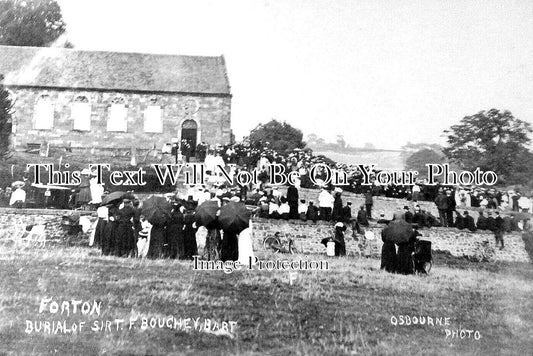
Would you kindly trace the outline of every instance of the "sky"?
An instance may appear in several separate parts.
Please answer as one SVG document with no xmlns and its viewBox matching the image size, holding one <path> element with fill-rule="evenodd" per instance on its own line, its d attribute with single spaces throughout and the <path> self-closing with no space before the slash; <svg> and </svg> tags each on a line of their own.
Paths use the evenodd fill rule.
<svg viewBox="0 0 533 356">
<path fill-rule="evenodd" d="M 238 140 L 257 125 L 275 118 L 301 129 L 305 137 L 312 132 L 332 143 L 339 134 L 352 146 L 361 147 L 368 142 L 379 148 L 398 149 L 407 142 L 445 144 L 444 131 L 465 116 L 493 108 L 511 111 L 515 117 L 533 123 L 533 1 L 480 1 L 428 0 L 416 1 L 344 0 L 154 0 L 146 1 L 130 0 L 58 0 L 67 26 L 68 38 L 77 49 L 191 55 L 225 55 L 232 95 L 232 128 Z"/>
</svg>

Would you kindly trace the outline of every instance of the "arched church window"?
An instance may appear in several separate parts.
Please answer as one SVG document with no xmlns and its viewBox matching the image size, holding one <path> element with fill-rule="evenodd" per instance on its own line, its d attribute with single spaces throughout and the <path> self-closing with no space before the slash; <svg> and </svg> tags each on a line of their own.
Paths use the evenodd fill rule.
<svg viewBox="0 0 533 356">
<path fill-rule="evenodd" d="M 111 106 L 109 110 L 109 115 L 107 123 L 107 131 L 127 132 L 127 109 L 125 104 L 125 100 L 122 96 L 118 96 L 113 98 Z"/>
<path fill-rule="evenodd" d="M 52 101 L 49 95 L 45 94 L 40 95 L 35 105 L 33 119 L 34 117 L 34 128 L 38 130 L 49 130 L 53 128 L 54 116 L 54 106 Z"/>
<path fill-rule="evenodd" d="M 83 131 L 90 131 L 91 127 L 91 106 L 87 97 L 83 95 L 79 95 L 75 97 L 74 101 L 71 105 L 71 117 L 73 120 L 73 129 Z"/>
<path fill-rule="evenodd" d="M 162 110 L 158 102 L 157 97 L 152 97 L 149 99 L 149 103 L 144 112 L 144 132 L 151 133 L 163 133 L 162 114 Z"/>
</svg>

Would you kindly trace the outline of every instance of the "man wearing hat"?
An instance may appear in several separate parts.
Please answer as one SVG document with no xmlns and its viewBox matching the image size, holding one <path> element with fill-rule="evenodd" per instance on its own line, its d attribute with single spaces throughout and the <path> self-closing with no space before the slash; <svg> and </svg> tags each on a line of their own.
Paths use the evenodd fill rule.
<svg viewBox="0 0 533 356">
<path fill-rule="evenodd" d="M 372 219 L 372 215 L 373 199 L 373 191 L 374 190 L 370 189 L 365 193 L 365 200 L 366 214 L 368 219 Z"/>
<path fill-rule="evenodd" d="M 413 217 L 414 217 L 413 213 L 411 213 L 408 206 L 404 206 L 404 218 L 407 223 L 413 223 Z"/>
<path fill-rule="evenodd" d="M 448 205 L 448 200 L 442 189 L 443 188 L 439 188 L 439 191 L 437 196 L 434 202 L 435 202 L 436 205 L 439 212 L 439 218 L 441 223 L 443 227 L 447 227 L 448 225 L 447 215 Z"/>
<path fill-rule="evenodd" d="M 360 209 L 358 212 L 357 217 L 357 221 L 360 225 L 364 226 L 368 226 L 369 224 L 364 205 L 361 205 Z"/>
<path fill-rule="evenodd" d="M 351 205 L 352 205 L 351 201 L 349 201 L 345 204 L 347 205 L 343 207 L 342 212 L 343 217 L 346 224 L 350 224 L 349 223 L 352 219 Z"/>
</svg>

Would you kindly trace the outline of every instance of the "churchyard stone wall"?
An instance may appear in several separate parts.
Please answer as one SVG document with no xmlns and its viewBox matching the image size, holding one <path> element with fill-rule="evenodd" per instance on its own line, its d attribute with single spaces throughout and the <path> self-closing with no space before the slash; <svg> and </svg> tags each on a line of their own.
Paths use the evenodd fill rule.
<svg viewBox="0 0 533 356">
<path fill-rule="evenodd" d="M 530 262 L 525 246 L 520 233 L 505 234 L 505 249 L 496 248 L 494 234 L 489 232 L 473 232 L 451 228 L 434 227 L 429 229 L 420 229 L 419 231 L 422 235 L 420 239 L 432 241 L 432 251 L 448 252 L 454 257 L 465 257 L 474 261 L 501 261 Z M 262 242 L 265 237 L 272 236 L 279 231 L 283 241 L 290 237 L 294 240 L 297 248 L 304 253 L 311 253 L 326 254 L 326 249 L 320 240 L 334 234 L 334 224 L 319 221 L 316 223 L 310 222 L 261 219 L 255 219 L 253 223 L 254 235 L 254 249 L 263 249 Z M 351 228 L 348 228 L 344 235 L 346 244 L 347 254 L 352 255 L 379 257 L 381 253 L 382 242 L 381 237 L 381 231 L 385 225 L 377 224 L 372 224 L 368 227 L 364 227 L 364 231 L 373 231 L 374 240 L 369 240 L 358 234 L 353 235 Z"/>
<path fill-rule="evenodd" d="M 182 121 L 192 119 L 196 121 L 200 135 L 198 143 L 202 141 L 212 144 L 229 143 L 231 134 L 230 124 L 231 108 L 231 96 L 203 96 L 161 93 L 139 93 L 104 91 L 59 90 L 47 90 L 35 88 L 11 88 L 17 98 L 14 107 L 13 132 L 13 143 L 16 149 L 25 148 L 28 143 L 40 144 L 45 141 L 53 147 L 66 147 L 90 149 L 119 149 L 130 150 L 133 146 L 138 149 L 161 148 L 163 144 L 171 142 L 171 138 L 180 138 Z M 49 130 L 35 130 L 34 111 L 40 95 L 48 95 L 54 107 L 53 129 Z M 72 105 L 79 95 L 86 96 L 91 108 L 90 131 L 73 130 Z M 107 125 L 112 101 L 117 98 L 123 98 L 127 111 L 127 132 L 107 132 Z M 161 107 L 162 133 L 148 133 L 144 131 L 145 109 L 154 102 Z"/>
<path fill-rule="evenodd" d="M 495 240 L 492 233 L 484 232 L 472 232 L 450 228 L 420 229 L 423 239 L 432 241 L 432 251 L 442 251 L 447 252 L 456 257 L 465 257 L 475 261 L 500 261 L 531 262 L 527 253 L 520 233 L 505 234 L 505 250 L 500 250 L 495 247 Z M 263 239 L 279 231 L 283 241 L 290 237 L 294 239 L 297 248 L 304 254 L 326 254 L 325 246 L 321 244 L 321 240 L 333 234 L 333 224 L 320 221 L 316 223 L 311 222 L 275 220 L 254 218 L 253 223 L 253 241 L 255 250 L 264 252 Z M 64 210 L 37 210 L 0 208 L 0 241 L 8 238 L 28 225 L 46 224 L 46 240 L 58 242 L 65 240 L 65 234 L 61 227 L 61 220 L 62 216 L 71 212 Z M 382 225 L 374 224 L 364 229 L 374 232 L 374 240 L 368 240 L 357 234 L 354 237 L 350 228 L 345 233 L 345 237 L 348 255 L 379 257 L 382 245 L 381 236 Z M 81 216 L 86 214 L 93 223 L 96 219 L 96 214 L 89 212 L 81 212 Z M 199 240 L 199 244 L 203 246 L 204 235 Z"/>
</svg>

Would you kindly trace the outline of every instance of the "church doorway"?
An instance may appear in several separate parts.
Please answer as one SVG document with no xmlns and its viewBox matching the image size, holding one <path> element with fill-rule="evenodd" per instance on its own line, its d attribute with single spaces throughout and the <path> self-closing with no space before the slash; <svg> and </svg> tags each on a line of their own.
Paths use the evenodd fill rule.
<svg viewBox="0 0 533 356">
<path fill-rule="evenodd" d="M 194 157 L 197 144 L 197 132 L 198 128 L 196 122 L 193 120 L 185 120 L 182 125 L 181 130 L 181 139 L 183 143 L 184 139 L 188 144 L 189 148 L 185 150 L 181 153 L 189 157 Z"/>
</svg>

